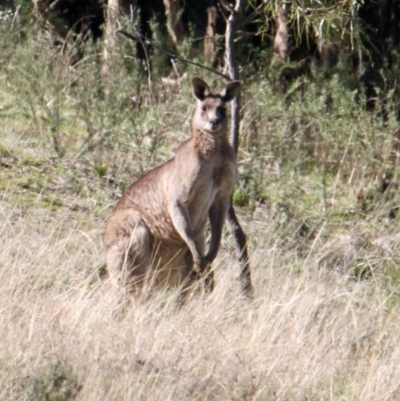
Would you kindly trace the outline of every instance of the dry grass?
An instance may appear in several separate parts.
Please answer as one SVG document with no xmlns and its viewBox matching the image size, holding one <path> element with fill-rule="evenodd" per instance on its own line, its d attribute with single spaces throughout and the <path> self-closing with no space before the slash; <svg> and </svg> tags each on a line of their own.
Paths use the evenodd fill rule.
<svg viewBox="0 0 400 401">
<path fill-rule="evenodd" d="M 182 307 L 177 307 L 173 292 L 157 293 L 148 298 L 124 300 L 111 287 L 107 280 L 99 280 L 95 268 L 102 263 L 100 217 L 64 211 L 52 212 L 3 201 L 0 205 L 2 230 L 0 302 L 0 399 L 9 400 L 139 400 L 394 400 L 400 399 L 400 345 L 399 308 L 375 280 L 353 280 L 347 273 L 317 268 L 323 251 L 311 253 L 299 272 L 290 268 L 281 248 L 273 245 L 272 232 L 258 238 L 257 250 L 252 253 L 253 275 L 257 298 L 251 303 L 241 297 L 230 249 L 223 249 L 217 263 L 217 288 L 211 296 L 195 298 Z M 257 221 L 246 222 L 250 237 L 257 229 Z"/>
</svg>

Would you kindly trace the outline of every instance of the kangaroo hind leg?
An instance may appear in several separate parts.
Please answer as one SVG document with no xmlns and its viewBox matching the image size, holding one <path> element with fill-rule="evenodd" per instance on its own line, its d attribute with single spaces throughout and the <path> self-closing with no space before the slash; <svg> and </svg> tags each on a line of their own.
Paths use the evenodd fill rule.
<svg viewBox="0 0 400 401">
<path fill-rule="evenodd" d="M 132 290 L 142 285 L 145 278 L 146 273 L 149 269 L 151 250 L 149 229 L 143 221 L 139 213 L 135 211 L 123 210 L 116 212 L 109 221 L 105 234 L 104 239 L 106 251 L 106 262 L 108 272 L 113 283 L 117 286 L 127 287 Z"/>
</svg>

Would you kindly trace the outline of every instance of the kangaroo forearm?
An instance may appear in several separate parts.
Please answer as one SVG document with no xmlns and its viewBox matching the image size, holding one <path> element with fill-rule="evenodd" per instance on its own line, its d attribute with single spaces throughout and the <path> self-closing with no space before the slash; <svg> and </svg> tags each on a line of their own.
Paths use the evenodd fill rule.
<svg viewBox="0 0 400 401">
<path fill-rule="evenodd" d="M 192 255 L 195 264 L 199 264 L 203 256 L 197 246 L 193 235 L 188 214 L 186 210 L 182 207 L 176 205 L 170 209 L 171 219 L 174 226 L 176 230 L 183 240 L 187 245 Z"/>
</svg>

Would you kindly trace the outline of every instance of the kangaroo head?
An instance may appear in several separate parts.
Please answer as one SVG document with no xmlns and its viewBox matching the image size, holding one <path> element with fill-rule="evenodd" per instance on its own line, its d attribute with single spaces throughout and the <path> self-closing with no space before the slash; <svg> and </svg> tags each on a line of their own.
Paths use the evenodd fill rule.
<svg viewBox="0 0 400 401">
<path fill-rule="evenodd" d="M 219 93 L 213 94 L 206 82 L 199 78 L 192 78 L 192 88 L 194 97 L 197 99 L 197 104 L 193 120 L 193 128 L 215 135 L 226 132 L 227 124 L 226 103 L 232 101 L 238 92 L 240 84 L 240 81 L 232 81 L 226 84 L 222 90 Z"/>
</svg>

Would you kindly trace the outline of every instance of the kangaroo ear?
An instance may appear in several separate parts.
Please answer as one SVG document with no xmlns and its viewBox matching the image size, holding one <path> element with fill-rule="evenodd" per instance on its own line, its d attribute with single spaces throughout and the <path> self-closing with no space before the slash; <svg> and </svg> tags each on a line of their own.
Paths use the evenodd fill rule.
<svg viewBox="0 0 400 401">
<path fill-rule="evenodd" d="M 232 101 L 237 94 L 238 94 L 240 86 L 240 81 L 232 81 L 228 83 L 227 83 L 223 89 L 221 90 L 219 95 L 224 102 L 228 102 Z"/>
<path fill-rule="evenodd" d="M 196 77 L 192 79 L 192 88 L 193 94 L 195 98 L 201 101 L 205 99 L 205 97 L 211 93 L 210 89 L 207 83 L 201 79 L 197 77 Z"/>
</svg>

